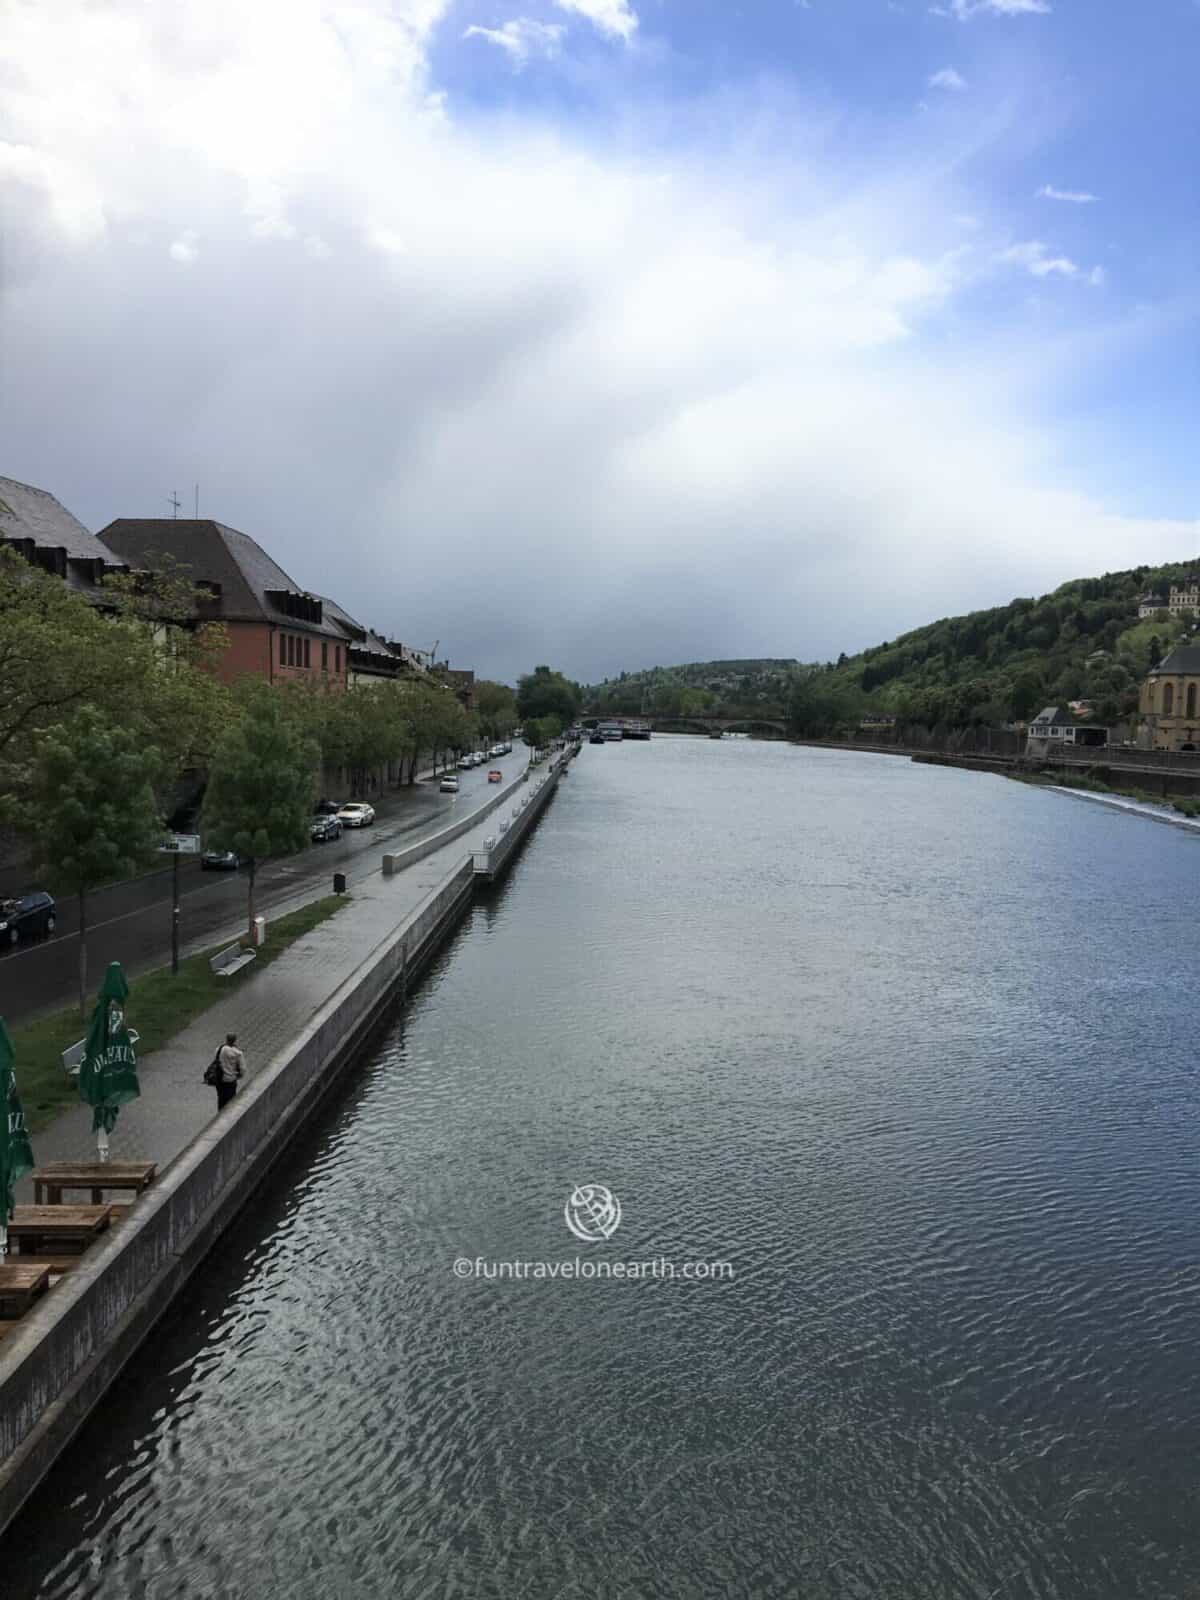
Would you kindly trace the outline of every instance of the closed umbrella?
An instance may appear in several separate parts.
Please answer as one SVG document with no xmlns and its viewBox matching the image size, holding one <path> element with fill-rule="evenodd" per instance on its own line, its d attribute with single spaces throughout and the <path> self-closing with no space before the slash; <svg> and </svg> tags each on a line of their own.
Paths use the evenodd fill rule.
<svg viewBox="0 0 1200 1600">
<path fill-rule="evenodd" d="M 93 1122 L 99 1160 L 107 1161 L 109 1154 L 109 1136 L 115 1124 L 120 1106 L 140 1096 L 134 1044 L 125 1020 L 125 1003 L 129 990 L 120 962 L 109 963 L 100 991 L 87 1038 L 79 1075 L 80 1098 L 94 1107 Z"/>
<path fill-rule="evenodd" d="M 14 1051 L 6 1025 L 0 1017 L 0 1106 L 3 1110 L 3 1121 L 0 1125 L 0 1261 L 6 1255 L 8 1223 L 14 1207 L 14 1185 L 21 1176 L 33 1170 L 34 1162 L 24 1115 L 17 1093 L 14 1066 Z"/>
</svg>

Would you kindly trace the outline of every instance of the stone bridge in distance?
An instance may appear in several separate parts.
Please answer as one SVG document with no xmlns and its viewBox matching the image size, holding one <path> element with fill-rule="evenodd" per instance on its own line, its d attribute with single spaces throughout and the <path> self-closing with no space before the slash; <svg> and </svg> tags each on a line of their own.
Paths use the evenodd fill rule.
<svg viewBox="0 0 1200 1600">
<path fill-rule="evenodd" d="M 652 732 L 704 734 L 744 733 L 764 737 L 785 737 L 788 731 L 786 723 L 780 719 L 753 715 L 728 717 L 697 715 L 672 717 L 657 715 L 648 715 L 640 717 L 590 717 L 585 720 L 589 725 L 596 722 L 612 725 L 639 724 Z"/>
</svg>

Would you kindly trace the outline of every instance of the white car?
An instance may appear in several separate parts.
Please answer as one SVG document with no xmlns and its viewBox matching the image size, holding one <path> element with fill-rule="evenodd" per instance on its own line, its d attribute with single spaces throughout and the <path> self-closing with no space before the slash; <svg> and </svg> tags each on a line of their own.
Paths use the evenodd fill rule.
<svg viewBox="0 0 1200 1600">
<path fill-rule="evenodd" d="M 459 784 L 457 776 L 453 774 L 446 774 L 441 780 L 439 787 L 441 793 L 450 793 L 457 794 L 459 790 Z"/>
<path fill-rule="evenodd" d="M 360 827 L 368 825 L 375 820 L 375 813 L 373 808 L 368 804 L 360 802 L 351 802 L 342 806 L 336 815 L 344 827 Z"/>
<path fill-rule="evenodd" d="M 474 762 L 472 755 L 463 755 L 456 763 L 458 769 L 463 771 L 472 769 Z"/>
<path fill-rule="evenodd" d="M 506 752 L 502 744 L 496 744 L 489 749 L 488 756 L 492 759 L 502 757 Z"/>
</svg>

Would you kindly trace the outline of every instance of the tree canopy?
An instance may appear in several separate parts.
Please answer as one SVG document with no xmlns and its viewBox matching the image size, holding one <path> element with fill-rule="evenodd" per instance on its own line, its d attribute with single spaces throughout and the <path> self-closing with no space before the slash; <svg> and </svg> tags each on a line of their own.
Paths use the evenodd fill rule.
<svg viewBox="0 0 1200 1600">
<path fill-rule="evenodd" d="M 230 724 L 215 749 L 200 825 L 208 847 L 235 851 L 249 865 L 248 928 L 253 931 L 256 864 L 264 857 L 295 852 L 306 844 L 320 754 L 318 746 L 305 732 L 285 700 L 263 681 L 248 682 L 239 694 L 239 714 Z"/>
<path fill-rule="evenodd" d="M 86 897 L 89 891 L 108 881 L 130 875 L 151 860 L 163 833 L 155 786 L 162 770 L 162 754 L 144 743 L 137 730 L 110 720 L 95 706 L 79 706 L 62 722 L 42 731 L 30 767 L 22 804 L 16 814 L 17 824 L 29 839 L 37 862 L 51 869 L 78 896 L 80 909 L 79 994 L 81 1014 L 86 1014 Z"/>
<path fill-rule="evenodd" d="M 545 665 L 538 665 L 533 672 L 519 677 L 516 700 L 517 712 L 522 722 L 554 715 L 564 727 L 574 722 L 579 713 L 582 698 L 579 686 Z"/>
</svg>

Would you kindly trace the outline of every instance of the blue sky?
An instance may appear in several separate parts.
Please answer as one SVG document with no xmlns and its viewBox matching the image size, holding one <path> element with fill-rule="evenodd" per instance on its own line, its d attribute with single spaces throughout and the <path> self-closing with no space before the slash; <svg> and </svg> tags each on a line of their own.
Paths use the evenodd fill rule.
<svg viewBox="0 0 1200 1600">
<path fill-rule="evenodd" d="M 1140 7 L 1116 1 L 944 6 L 881 0 L 774 0 L 732 6 L 716 0 L 656 0 L 636 7 L 637 30 L 622 42 L 549 4 L 521 6 L 464 0 L 447 14 L 432 58 L 437 80 L 467 116 L 536 115 L 575 126 L 594 145 L 624 138 L 632 107 L 647 103 L 664 109 L 655 129 L 664 155 L 710 141 L 720 149 L 762 105 L 776 108 L 778 143 L 762 157 L 784 174 L 789 164 L 788 114 L 828 125 L 820 159 L 861 178 L 884 145 L 909 149 L 914 167 L 940 164 L 959 173 L 965 203 L 1014 244 L 1042 242 L 1029 264 L 1071 263 L 1040 278 L 1017 274 L 980 284 L 962 299 L 959 316 L 1000 338 L 1008 326 L 1051 340 L 1070 334 L 1105 345 L 1104 359 L 1081 357 L 1045 397 L 1051 411 L 1070 420 L 1069 457 L 1128 511 L 1195 516 L 1200 478 L 1193 447 L 1200 390 L 1197 312 L 1200 307 L 1200 160 L 1196 160 L 1200 9 L 1195 0 L 1162 0 Z M 470 28 L 500 29 L 515 16 L 565 30 L 553 55 L 533 49 L 497 74 L 494 45 Z M 1083 295 L 1077 279 L 1099 280 Z"/>
<path fill-rule="evenodd" d="M 210 0 L 210 4 L 17 0 L 0 51 L 9 91 L 0 113 L 0 183 L 10 223 L 2 305 L 7 375 L 0 389 L 7 472 L 55 491 L 90 525 L 161 510 L 170 489 L 201 481 L 204 508 L 262 539 L 297 579 L 394 635 L 443 639 L 482 670 L 511 676 L 536 655 L 585 678 L 652 662 L 732 655 L 832 656 L 946 614 L 1046 589 L 1074 575 L 1199 554 L 1196 111 L 1200 8 L 1193 0 L 946 0 L 942 7 L 883 0 L 644 0 Z"/>
</svg>

